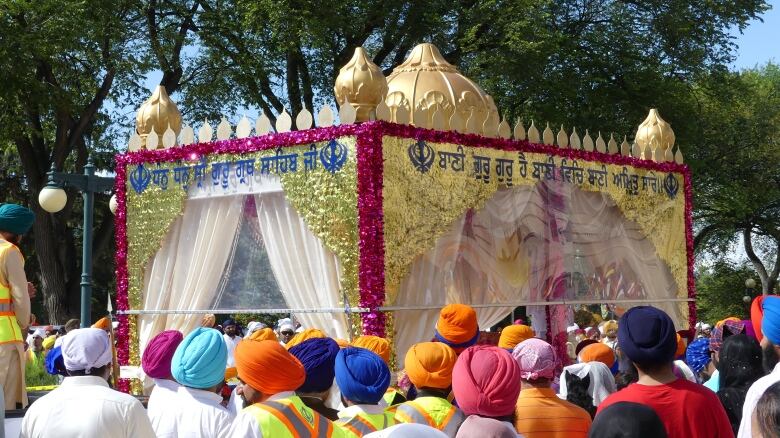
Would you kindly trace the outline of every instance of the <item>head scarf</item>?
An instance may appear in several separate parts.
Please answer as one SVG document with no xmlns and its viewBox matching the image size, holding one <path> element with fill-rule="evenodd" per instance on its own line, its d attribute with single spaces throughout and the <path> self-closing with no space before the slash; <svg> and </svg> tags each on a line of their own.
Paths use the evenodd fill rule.
<svg viewBox="0 0 780 438">
<path fill-rule="evenodd" d="M 108 335 L 105 331 L 94 328 L 72 330 L 67 336 L 63 337 L 61 348 L 64 364 L 67 370 L 74 371 L 83 371 L 89 375 L 93 369 L 102 367 L 111 363 L 113 357 Z"/>
<path fill-rule="evenodd" d="M 709 339 L 705 338 L 698 338 L 688 345 L 686 352 L 686 362 L 695 373 L 698 373 L 702 371 L 710 361 L 710 356 Z"/>
<path fill-rule="evenodd" d="M 365 335 L 357 338 L 352 342 L 352 346 L 367 349 L 377 354 L 388 364 L 390 360 L 390 345 L 387 339 L 375 336 Z"/>
<path fill-rule="evenodd" d="M 94 328 L 105 330 L 109 330 L 111 327 L 111 323 L 108 317 L 103 317 L 93 324 L 91 327 Z"/>
<path fill-rule="evenodd" d="M 402 423 L 394 426 L 364 435 L 365 438 L 439 438 L 447 438 L 446 434 L 432 427 L 426 425 L 413 423 Z"/>
<path fill-rule="evenodd" d="M 763 335 L 761 329 L 762 320 L 763 316 L 763 301 L 765 297 L 764 295 L 760 295 L 754 299 L 751 305 L 750 314 L 750 318 L 753 329 L 755 333 L 756 338 L 759 342 L 763 339 Z"/>
<path fill-rule="evenodd" d="M 476 343 L 479 337 L 479 330 L 476 313 L 472 307 L 461 304 L 451 304 L 446 306 L 440 311 L 440 315 L 436 325 L 435 336 L 436 340 L 444 343 L 455 349 L 458 352 Z"/>
<path fill-rule="evenodd" d="M 761 329 L 764 337 L 768 338 L 771 343 L 777 346 L 780 346 L 780 297 L 774 296 L 766 296 L 762 303 L 763 315 Z"/>
<path fill-rule="evenodd" d="M 227 360 L 227 347 L 220 332 L 212 328 L 199 327 L 186 336 L 176 349 L 171 362 L 171 374 L 181 384 L 188 387 L 203 389 L 217 385 L 224 380 Z"/>
<path fill-rule="evenodd" d="M 579 326 L 575 323 L 567 327 L 566 332 L 567 330 L 567 334 L 570 334 L 575 333 L 579 330 Z"/>
<path fill-rule="evenodd" d="M 306 376 L 304 383 L 296 391 L 304 393 L 318 393 L 326 391 L 332 386 L 335 374 L 335 364 L 336 356 L 339 351 L 339 347 L 333 339 L 327 338 L 313 338 L 304 341 L 290 348 L 289 352 L 299 360 L 304 367 Z"/>
<path fill-rule="evenodd" d="M 471 415 L 461 424 L 455 438 L 470 438 L 474 437 L 487 438 L 515 438 L 519 435 L 505 422 L 490 418 L 481 417 L 477 415 Z"/>
<path fill-rule="evenodd" d="M 666 313 L 656 308 L 648 306 L 637 306 L 626 311 L 620 319 L 618 331 L 618 343 L 621 349 L 634 363 L 661 363 L 673 361 L 676 346 L 676 334 L 672 320 Z"/>
<path fill-rule="evenodd" d="M 42 347 L 46 350 L 50 350 L 54 345 L 56 341 L 56 336 L 54 335 L 50 335 L 44 339 L 42 343 Z"/>
<path fill-rule="evenodd" d="M 598 342 L 585 346 L 578 355 L 578 361 L 586 363 L 596 361 L 604 363 L 609 368 L 613 367 L 615 360 L 615 355 L 613 350 L 607 345 L 601 342 Z"/>
<path fill-rule="evenodd" d="M 339 351 L 336 357 L 335 368 L 335 378 L 343 396 L 354 403 L 361 404 L 377 404 L 382 397 L 390 384 L 390 370 L 384 360 L 375 353 L 366 349 L 355 347 L 347 347 Z"/>
<path fill-rule="evenodd" d="M 589 437 L 597 438 L 667 438 L 667 433 L 663 423 L 655 411 L 649 407 L 638 403 L 628 402 L 618 402 L 609 406 L 596 415 L 589 432 Z"/>
<path fill-rule="evenodd" d="M 171 374 L 171 362 L 177 347 L 183 341 L 183 334 L 177 330 L 167 330 L 158 334 L 150 340 L 143 352 L 141 365 L 143 370 L 149 377 L 161 379 L 168 378 Z"/>
<path fill-rule="evenodd" d="M 288 350 L 292 347 L 301 343 L 306 340 L 314 338 L 325 338 L 328 336 L 320 330 L 316 329 L 307 329 L 303 331 L 296 334 L 287 342 L 286 347 Z"/>
<path fill-rule="evenodd" d="M 47 353 L 45 357 L 45 367 L 48 374 L 54 375 L 58 375 L 67 376 L 67 371 L 64 364 L 64 360 L 62 354 L 62 346 L 57 346 Z"/>
<path fill-rule="evenodd" d="M 278 342 L 278 339 L 275 333 L 272 329 L 266 327 L 255 331 L 249 334 L 245 339 L 257 341 L 268 340 L 272 340 Z"/>
<path fill-rule="evenodd" d="M 520 370 L 520 378 L 533 381 L 542 378 L 552 379 L 554 377 L 555 361 L 555 354 L 551 345 L 544 341 L 535 338 L 531 338 L 518 344 L 512 352 L 512 356 L 519 366 Z"/>
<path fill-rule="evenodd" d="M 15 204 L 2 204 L 0 207 L 0 230 L 8 232 L 17 235 L 23 235 L 27 233 L 31 227 L 35 219 L 34 213 L 28 208 Z"/>
<path fill-rule="evenodd" d="M 494 346 L 484 345 L 476 345 L 463 351 L 456 362 L 453 372 L 453 391 L 459 406 L 465 414 L 492 417 L 500 417 L 513 414 L 519 394 L 521 373 L 519 366 L 513 357 L 505 350 Z"/>
<path fill-rule="evenodd" d="M 407 375 L 411 382 L 418 388 L 429 388 L 442 389 L 449 388 L 452 383 L 452 374 L 457 358 L 457 356 L 453 349 L 443 343 L 437 342 L 426 342 L 413 345 L 407 352 L 404 364 Z"/>
<path fill-rule="evenodd" d="M 609 368 L 604 363 L 597 361 L 586 363 L 579 363 L 567 366 L 563 370 L 560 377 L 560 386 L 559 393 L 561 397 L 565 399 L 568 393 L 566 373 L 575 375 L 581 379 L 588 375 L 590 381 L 588 389 L 588 394 L 592 397 L 594 406 L 597 406 L 606 398 L 617 390 L 614 378 Z"/>
<path fill-rule="evenodd" d="M 266 395 L 273 395 L 281 392 L 296 390 L 304 383 L 306 376 L 304 367 L 298 359 L 290 353 L 276 341 L 266 340 L 260 341 L 246 340 L 238 343 L 235 350 L 235 360 L 239 378 L 255 389 Z"/>
<path fill-rule="evenodd" d="M 730 319 L 726 319 L 722 324 L 715 327 L 712 331 L 709 341 L 710 341 L 709 346 L 711 351 L 715 352 L 719 352 L 724 339 L 732 335 L 742 333 L 744 330 L 744 325 L 741 321 L 737 321 Z"/>
<path fill-rule="evenodd" d="M 501 331 L 498 346 L 505 349 L 512 350 L 518 344 L 535 336 L 535 332 L 531 327 L 524 325 L 512 325 L 506 327 Z"/>
<path fill-rule="evenodd" d="M 204 327 L 208 328 L 212 328 L 215 326 L 216 322 L 216 318 L 214 314 L 205 314 L 201 320 L 201 326 Z"/>
<path fill-rule="evenodd" d="M 586 347 L 593 344 L 598 343 L 599 343 L 599 341 L 591 339 L 584 339 L 577 344 L 575 350 L 575 356 L 579 356 L 579 353 Z"/>
</svg>

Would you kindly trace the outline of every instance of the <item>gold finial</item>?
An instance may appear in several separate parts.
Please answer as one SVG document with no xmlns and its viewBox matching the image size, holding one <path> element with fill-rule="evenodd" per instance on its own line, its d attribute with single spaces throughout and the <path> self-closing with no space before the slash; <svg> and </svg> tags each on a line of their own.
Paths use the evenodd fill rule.
<svg viewBox="0 0 780 438">
<path fill-rule="evenodd" d="M 158 137 L 157 145 L 163 145 L 162 136 L 170 126 L 177 138 L 181 130 L 181 115 L 175 103 L 169 97 L 164 86 L 158 85 L 149 99 L 141 105 L 137 112 L 136 119 L 136 130 L 141 138 L 142 148 L 146 148 L 148 136 L 153 129 Z"/>
<path fill-rule="evenodd" d="M 335 83 L 334 90 L 338 105 L 343 106 L 347 101 L 356 111 L 356 121 L 368 121 L 372 112 L 387 93 L 387 81 L 380 68 L 369 59 L 365 50 L 361 47 L 357 47 L 351 60 L 341 68 Z"/>
<path fill-rule="evenodd" d="M 635 136 L 635 141 L 640 147 L 642 151 L 649 147 L 654 151 L 655 157 L 664 157 L 666 149 L 671 149 L 675 142 L 675 135 L 670 125 L 662 119 L 657 109 L 651 109 L 647 117 L 639 126 Z M 661 148 L 657 152 L 655 148 Z"/>
</svg>

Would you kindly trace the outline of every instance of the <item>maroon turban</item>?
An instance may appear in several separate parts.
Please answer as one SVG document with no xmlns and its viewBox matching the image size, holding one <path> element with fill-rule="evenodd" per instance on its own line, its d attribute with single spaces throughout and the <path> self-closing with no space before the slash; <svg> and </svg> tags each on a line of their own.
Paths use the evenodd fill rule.
<svg viewBox="0 0 780 438">
<path fill-rule="evenodd" d="M 506 350 L 498 347 L 486 345 L 477 345 L 464 350 L 458 358 L 453 371 L 453 391 L 459 406 L 465 414 L 492 417 L 501 417 L 513 414 L 520 390 L 520 379 L 521 371 L 518 364 Z"/>
<path fill-rule="evenodd" d="M 171 362 L 176 349 L 183 339 L 183 334 L 177 330 L 166 330 L 155 336 L 147 345 L 142 356 L 142 369 L 149 377 L 163 379 L 171 377 Z"/>
</svg>

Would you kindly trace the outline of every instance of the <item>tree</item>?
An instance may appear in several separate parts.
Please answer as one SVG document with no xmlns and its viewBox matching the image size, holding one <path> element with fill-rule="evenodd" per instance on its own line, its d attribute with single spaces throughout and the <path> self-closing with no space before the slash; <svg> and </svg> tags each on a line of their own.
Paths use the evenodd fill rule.
<svg viewBox="0 0 780 438">
<path fill-rule="evenodd" d="M 743 298 L 747 293 L 745 286 L 745 280 L 754 277 L 755 272 L 746 265 L 740 265 L 725 261 L 717 261 L 711 266 L 701 269 L 697 273 L 697 303 L 698 319 L 712 324 L 727 317 L 736 316 L 742 319 L 749 319 L 749 309 L 750 303 L 744 303 Z"/>
</svg>

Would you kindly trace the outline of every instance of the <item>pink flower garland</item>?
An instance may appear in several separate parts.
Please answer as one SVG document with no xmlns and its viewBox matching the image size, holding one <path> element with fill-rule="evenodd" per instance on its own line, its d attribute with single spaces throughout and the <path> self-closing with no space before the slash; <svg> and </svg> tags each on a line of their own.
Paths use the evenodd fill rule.
<svg viewBox="0 0 780 438">
<path fill-rule="evenodd" d="M 382 192 L 383 184 L 382 136 L 395 136 L 431 142 L 452 143 L 473 147 L 547 154 L 572 159 L 588 160 L 607 164 L 624 165 L 667 173 L 672 172 L 682 173 L 684 180 L 686 230 L 686 244 L 688 263 L 688 296 L 695 299 L 695 283 L 693 274 L 692 197 L 691 177 L 688 166 L 674 163 L 658 163 L 620 155 L 612 155 L 593 151 L 562 149 L 552 146 L 445 131 L 436 131 L 378 121 L 359 124 L 328 127 L 248 138 L 200 143 L 163 150 L 146 150 L 116 155 L 116 192 L 118 206 L 116 217 L 117 310 L 128 310 L 127 232 L 126 225 L 126 166 L 134 164 L 194 160 L 209 154 L 239 154 L 280 147 L 291 146 L 327 140 L 342 136 L 357 135 L 358 199 L 360 264 L 359 271 L 360 305 L 369 309 L 368 313 L 362 315 L 363 333 L 381 336 L 385 336 L 385 315 L 376 309 L 384 304 L 384 244 Z M 120 364 L 127 365 L 129 360 L 129 323 L 126 316 L 119 316 L 118 341 L 118 355 Z M 693 328 L 696 321 L 696 302 L 689 302 L 689 322 Z M 121 380 L 119 388 L 129 389 L 129 381 Z"/>
</svg>

